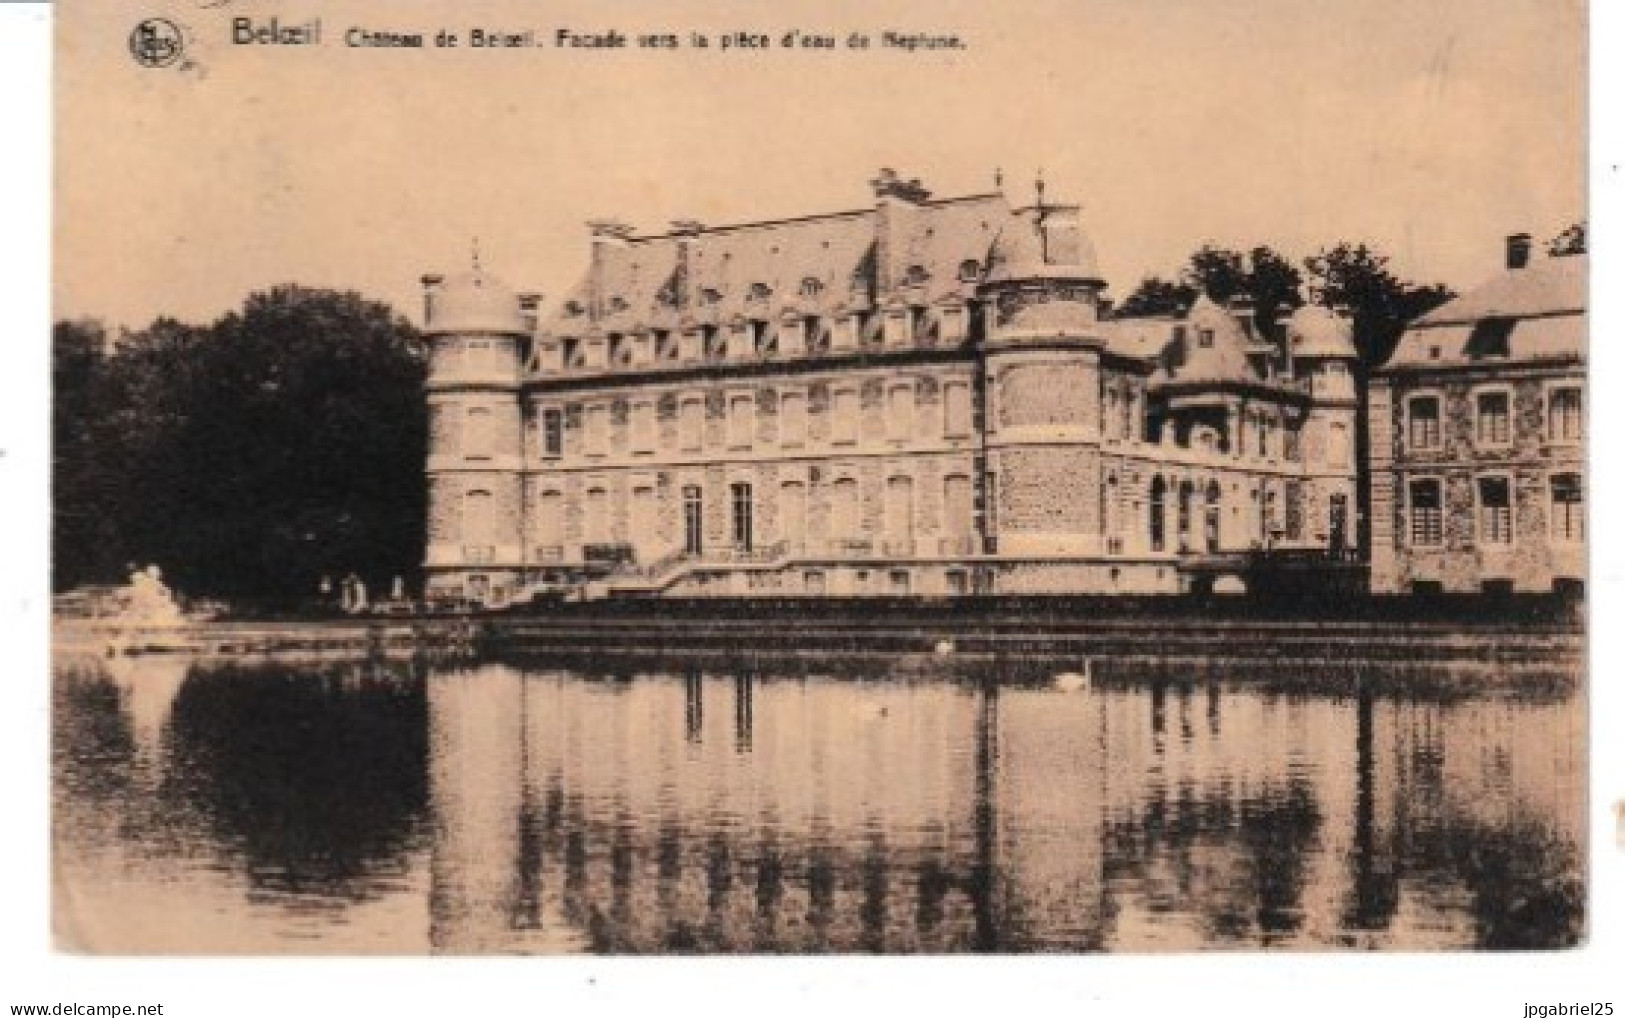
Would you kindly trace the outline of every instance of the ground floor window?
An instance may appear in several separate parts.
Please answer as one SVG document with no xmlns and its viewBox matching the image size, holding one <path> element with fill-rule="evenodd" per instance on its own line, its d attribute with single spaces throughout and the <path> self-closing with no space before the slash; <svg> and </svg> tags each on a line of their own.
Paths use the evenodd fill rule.
<svg viewBox="0 0 1625 1018">
<path fill-rule="evenodd" d="M 1430 478 L 1413 480 L 1409 488 L 1410 526 L 1411 544 L 1418 546 L 1436 546 L 1442 543 L 1442 497 L 1440 480 Z"/>
<path fill-rule="evenodd" d="M 1585 519 L 1582 480 L 1578 473 L 1555 474 L 1551 479 L 1551 535 L 1554 540 L 1567 543 L 1578 543 L 1584 540 Z"/>
<path fill-rule="evenodd" d="M 740 482 L 731 485 L 733 508 L 733 542 L 736 549 L 746 552 L 753 550 L 754 540 L 752 486 L 748 483 Z"/>
<path fill-rule="evenodd" d="M 1510 482 L 1507 477 L 1486 477 L 1478 479 L 1480 540 L 1482 544 L 1503 545 L 1512 543 L 1512 516 Z"/>
<path fill-rule="evenodd" d="M 690 485 L 683 488 L 684 512 L 684 551 L 690 555 L 699 555 L 703 553 L 704 542 L 703 537 L 703 492 L 699 485 Z"/>
<path fill-rule="evenodd" d="M 1329 537 L 1329 546 L 1333 552 L 1344 550 L 1347 546 L 1348 503 L 1346 495 L 1340 493 L 1330 496 L 1328 511 Z"/>
<path fill-rule="evenodd" d="M 1151 547 L 1154 552 L 1164 551 L 1165 543 L 1165 529 L 1164 508 L 1166 496 L 1166 485 L 1162 476 L 1154 478 L 1150 489 L 1149 534 Z"/>
</svg>

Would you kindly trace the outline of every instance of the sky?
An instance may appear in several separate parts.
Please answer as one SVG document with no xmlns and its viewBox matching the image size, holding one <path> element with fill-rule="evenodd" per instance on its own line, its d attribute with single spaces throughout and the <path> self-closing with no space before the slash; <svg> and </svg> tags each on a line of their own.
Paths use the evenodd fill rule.
<svg viewBox="0 0 1625 1018">
<path fill-rule="evenodd" d="M 875 170 L 890 165 L 943 196 L 990 191 L 1001 168 L 1007 195 L 1024 203 L 1040 170 L 1052 199 L 1080 202 L 1113 296 L 1124 297 L 1145 274 L 1172 274 L 1199 244 L 1270 245 L 1297 259 L 1339 239 L 1371 242 L 1408 278 L 1466 288 L 1498 269 L 1508 232 L 1548 238 L 1585 214 L 1585 7 L 1577 0 L 1242 0 L 1037 0 L 1021 4 L 864 2 L 463 2 L 323 0 L 103 0 L 58 8 L 55 314 L 139 327 L 159 313 L 202 322 L 239 305 L 248 292 L 285 282 L 359 290 L 416 315 L 421 274 L 465 268 L 476 236 L 484 265 L 514 286 L 556 299 L 585 271 L 588 219 L 611 216 L 651 233 L 682 217 L 720 224 L 866 207 Z M 343 46 L 348 27 L 432 33 L 480 25 L 509 28 L 645 31 L 810 31 L 958 33 L 966 48 L 938 52 L 848 51 L 377 50 Z M 189 66 L 141 68 L 128 53 L 130 26 L 160 13 L 187 32 Z M 322 17 L 323 46 L 232 46 L 231 18 L 288 24 Z"/>
</svg>

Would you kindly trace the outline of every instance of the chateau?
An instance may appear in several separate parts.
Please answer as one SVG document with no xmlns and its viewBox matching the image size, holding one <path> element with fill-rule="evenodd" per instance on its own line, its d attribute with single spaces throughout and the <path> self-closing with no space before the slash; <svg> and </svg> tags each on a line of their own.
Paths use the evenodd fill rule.
<svg viewBox="0 0 1625 1018">
<path fill-rule="evenodd" d="M 1372 381 L 1370 399 L 1372 482 L 1372 588 L 1374 592 L 1578 591 L 1585 577 L 1584 410 L 1587 257 L 1581 254 L 1530 261 L 1530 236 L 1518 233 L 1508 239 L 1507 271 L 1417 320 Z"/>
<path fill-rule="evenodd" d="M 502 604 L 549 592 L 585 596 L 950 596 L 980 593 L 1175 593 L 1203 583 L 1238 583 L 1224 566 L 1257 554 L 1345 551 L 1355 544 L 1356 356 L 1345 317 L 1306 305 L 1285 324 L 1285 341 L 1271 342 L 1245 305 L 1221 306 L 1204 297 L 1180 319 L 1111 319 L 1079 207 L 1043 199 L 1015 208 L 1001 192 L 937 199 L 920 183 L 884 169 L 872 182 L 873 202 L 857 210 L 719 227 L 683 220 L 652 236 L 615 222 L 593 222 L 587 273 L 544 317 L 537 294 L 515 294 L 481 269 L 449 279 L 426 275 L 426 331 L 430 344 L 428 596 Z"/>
</svg>

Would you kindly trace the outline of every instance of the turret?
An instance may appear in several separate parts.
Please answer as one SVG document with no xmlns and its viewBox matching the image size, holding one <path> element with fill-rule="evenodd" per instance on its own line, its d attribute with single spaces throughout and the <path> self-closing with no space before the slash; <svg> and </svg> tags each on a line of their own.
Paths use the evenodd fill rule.
<svg viewBox="0 0 1625 1018">
<path fill-rule="evenodd" d="M 465 597 L 487 603 L 498 603 L 515 592 L 524 561 L 522 479 L 524 462 L 520 383 L 530 335 L 525 305 L 513 291 L 477 267 L 452 279 L 425 275 L 425 335 L 429 348 L 428 396 L 429 416 L 427 573 L 430 597 Z"/>
<path fill-rule="evenodd" d="M 1352 338 L 1352 324 L 1346 316 L 1311 300 L 1292 314 L 1287 324 L 1287 345 L 1296 379 L 1308 385 L 1311 398 L 1303 428 L 1301 445 L 1308 488 L 1305 505 L 1310 534 L 1314 541 L 1338 554 L 1356 546 L 1356 449 L 1358 390 L 1355 369 L 1359 358 Z"/>
<path fill-rule="evenodd" d="M 982 342 L 986 420 L 983 526 L 991 548 L 1000 554 L 1065 556 L 1098 554 L 1104 546 L 1100 498 L 1083 496 L 1100 490 L 1101 358 L 1104 342 L 1099 325 L 1099 296 L 1105 285 L 1099 274 L 1092 245 L 1081 229 L 1078 206 L 1044 203 L 1041 181 L 1035 205 L 1015 212 L 991 247 L 987 276 L 977 290 L 989 314 Z"/>
</svg>

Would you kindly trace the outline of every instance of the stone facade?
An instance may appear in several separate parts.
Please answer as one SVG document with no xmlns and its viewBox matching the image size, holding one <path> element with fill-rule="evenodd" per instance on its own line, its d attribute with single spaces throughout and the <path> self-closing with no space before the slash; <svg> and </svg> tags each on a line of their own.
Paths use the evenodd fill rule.
<svg viewBox="0 0 1625 1018">
<path fill-rule="evenodd" d="M 503 601 L 545 592 L 642 596 L 954 596 L 982 593 L 1179 592 L 1194 557 L 1327 547 L 1326 499 L 1353 489 L 1352 446 L 1326 437 L 1353 424 L 1354 390 L 1334 383 L 1354 357 L 1340 320 L 1319 323 L 1345 339 L 1296 351 L 1257 337 L 1245 312 L 1204 301 L 1178 321 L 1103 319 L 1093 252 L 1072 205 L 1010 206 L 1000 193 L 934 201 L 919 184 L 881 173 L 874 209 L 714 229 L 680 222 L 671 233 L 643 238 L 614 223 L 594 223 L 590 271 L 545 320 L 482 272 L 447 282 L 430 276 L 427 333 L 431 342 L 428 570 L 431 596 Z"/>
<path fill-rule="evenodd" d="M 1584 445 L 1585 358 L 1584 259 L 1583 255 L 1512 267 L 1501 277 L 1426 316 L 1407 333 L 1393 357 L 1373 378 L 1369 413 L 1372 468 L 1372 587 L 1376 592 L 1513 590 L 1546 591 L 1583 586 L 1585 538 Z"/>
</svg>

